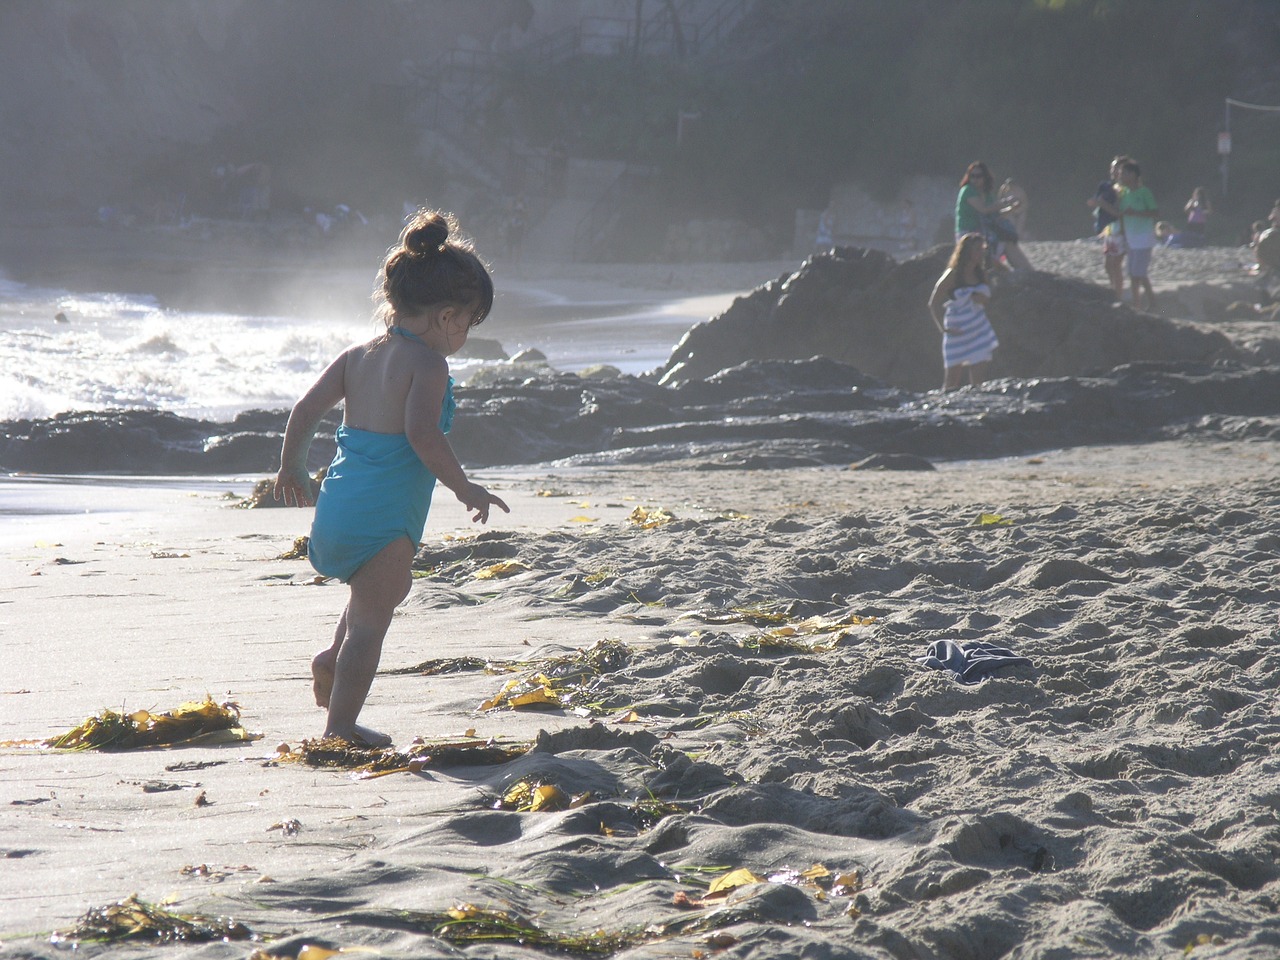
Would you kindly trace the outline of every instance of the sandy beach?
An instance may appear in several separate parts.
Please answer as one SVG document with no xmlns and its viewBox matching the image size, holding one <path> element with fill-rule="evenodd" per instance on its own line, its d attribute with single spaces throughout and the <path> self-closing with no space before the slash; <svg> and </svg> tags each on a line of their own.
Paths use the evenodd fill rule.
<svg viewBox="0 0 1280 960">
<path fill-rule="evenodd" d="M 113 752 L 69 752 L 13 743 L 0 750 L 0 957 L 64 957 L 50 936 L 131 895 L 181 915 L 232 918 L 257 938 L 204 944 L 80 944 L 83 955 L 245 957 L 254 952 L 316 960 L 314 945 L 398 957 L 711 957 L 915 958 L 1274 957 L 1280 950 L 1280 765 L 1277 761 L 1280 616 L 1280 443 L 1245 432 L 1114 446 L 1082 446 L 991 460 L 942 460 L 915 472 L 823 466 L 728 470 L 676 464 L 488 468 L 476 474 L 513 507 L 479 531 L 443 490 L 432 510 L 410 597 L 396 614 L 364 718 L 411 754 L 415 740 L 497 744 L 528 752 L 493 766 L 447 760 L 374 777 L 299 761 L 302 742 L 321 733 L 323 715 L 310 701 L 309 657 L 328 639 L 347 590 L 287 556 L 309 525 L 309 511 L 240 508 L 256 479 L 10 478 L 0 480 L 5 505 L 0 728 L 6 741 L 47 741 L 103 709 L 162 712 L 207 697 L 235 702 L 252 741 Z M 565 284 L 637 286 L 645 297 L 717 295 L 738 281 L 586 267 Z M 987 643 L 1009 654 L 969 679 L 921 660 Z M 538 677 L 552 704 L 481 709 L 510 682 Z M 542 810 L 520 799 L 519 784 L 556 788 Z"/>
</svg>

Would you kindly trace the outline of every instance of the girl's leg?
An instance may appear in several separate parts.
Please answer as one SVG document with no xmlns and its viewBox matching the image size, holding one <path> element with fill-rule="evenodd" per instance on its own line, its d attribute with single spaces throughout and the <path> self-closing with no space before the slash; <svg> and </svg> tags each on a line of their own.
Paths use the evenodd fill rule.
<svg viewBox="0 0 1280 960">
<path fill-rule="evenodd" d="M 383 641 L 395 608 L 407 596 L 411 583 L 411 563 L 417 549 L 408 539 L 402 538 L 388 545 L 357 571 L 350 581 L 351 595 L 346 614 L 346 632 L 337 655 L 325 736 L 338 736 L 350 740 L 360 739 L 377 746 L 388 744 L 391 738 L 358 725 L 356 721 L 364 704 L 379 662 Z"/>
<path fill-rule="evenodd" d="M 970 383 L 975 386 L 984 382 L 987 378 L 988 371 L 990 366 L 990 360 L 972 364 L 968 367 Z"/>
<path fill-rule="evenodd" d="M 1004 253 L 1011 267 L 1016 270 L 1031 270 L 1032 266 L 1025 253 L 1020 248 L 1018 242 L 1011 242 L 1004 245 Z"/>
<path fill-rule="evenodd" d="M 1146 309 L 1149 311 L 1154 308 L 1154 291 L 1148 275 L 1139 279 L 1146 293 Z"/>
<path fill-rule="evenodd" d="M 1109 279 L 1117 301 L 1122 300 L 1124 288 L 1123 263 L 1123 257 L 1106 256 L 1104 260 L 1106 272 Z"/>
<path fill-rule="evenodd" d="M 313 678 L 313 692 L 317 706 L 324 708 L 328 707 L 334 681 L 334 676 L 338 655 L 346 635 L 348 611 L 345 607 L 336 627 L 333 642 L 330 647 L 316 654 L 311 663 Z"/>
<path fill-rule="evenodd" d="M 1132 296 L 1132 304 L 1135 310 L 1142 310 L 1146 309 L 1143 304 L 1141 288 L 1142 282 L 1142 278 L 1131 276 L 1130 280 Z"/>
<path fill-rule="evenodd" d="M 943 390 L 948 391 L 957 389 L 962 385 L 964 374 L 964 367 L 959 366 L 945 368 Z"/>
</svg>

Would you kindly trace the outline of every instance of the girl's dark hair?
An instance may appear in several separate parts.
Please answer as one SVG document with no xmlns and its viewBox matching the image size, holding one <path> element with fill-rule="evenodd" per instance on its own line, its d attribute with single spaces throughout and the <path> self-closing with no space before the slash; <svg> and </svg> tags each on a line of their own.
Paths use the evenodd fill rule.
<svg viewBox="0 0 1280 960">
<path fill-rule="evenodd" d="M 987 187 L 994 186 L 994 179 L 990 171 L 985 162 L 979 161 L 975 161 L 968 166 L 960 185 L 964 186 L 974 182 L 977 179 L 981 179 Z"/>
<path fill-rule="evenodd" d="M 398 244 L 389 250 L 381 268 L 375 293 L 379 318 L 389 327 L 398 318 L 416 316 L 437 305 L 453 304 L 476 307 L 469 326 L 475 326 L 482 322 L 491 310 L 494 297 L 493 283 L 486 267 L 474 252 L 471 241 L 459 235 L 456 219 L 449 213 L 423 209 L 415 213 L 401 232 Z"/>
</svg>

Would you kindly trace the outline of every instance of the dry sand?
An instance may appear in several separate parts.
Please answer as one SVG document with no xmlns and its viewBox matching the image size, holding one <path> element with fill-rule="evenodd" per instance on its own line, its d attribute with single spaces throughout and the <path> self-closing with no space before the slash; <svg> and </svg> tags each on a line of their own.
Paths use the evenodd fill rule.
<svg viewBox="0 0 1280 960">
<path fill-rule="evenodd" d="M 1110 956 L 1271 958 L 1280 955 L 1280 731 L 1275 693 L 1280 686 L 1280 450 L 1275 442 L 1184 442 L 1078 449 L 1000 461 L 942 463 L 932 472 L 685 470 L 642 467 L 505 469 L 481 474 L 513 507 L 477 537 L 448 495 L 438 497 L 419 560 L 422 575 L 394 621 L 364 719 L 406 745 L 415 737 L 542 739 L 532 754 L 497 767 L 450 767 L 369 779 L 277 760 L 276 748 L 319 733 L 323 716 L 309 701 L 308 656 L 325 643 L 346 596 L 341 584 L 317 582 L 305 561 L 278 559 L 309 526 L 307 511 L 233 509 L 224 495 L 248 484 L 6 481 L 5 503 L 33 505 L 2 526 L 0 725 L 4 738 L 50 738 L 104 707 L 165 710 L 207 694 L 236 700 L 255 743 L 111 753 L 70 753 L 12 747 L 0 750 L 0 957 L 65 956 L 48 935 L 131 893 L 183 913 L 231 916 L 267 939 L 258 948 L 295 957 L 305 943 L 367 948 L 394 957 L 536 957 L 556 954 L 527 943 L 450 944 L 431 918 L 461 904 L 499 911 L 554 933 L 626 935 L 616 957 L 1088 958 Z M 624 645 L 574 699 L 591 709 L 479 710 L 506 682 L 601 641 Z M 971 686 L 917 662 L 931 643 L 993 642 L 1031 660 Z M 583 807 L 554 813 L 491 809 L 521 779 L 593 796 Z M 254 944 L 80 947 L 88 955 L 247 957 Z M 520 673 L 390 673 L 436 657 L 525 661 Z M 738 867 L 765 879 L 704 900 L 709 882 Z M 627 520 L 635 508 L 664 508 L 676 519 L 646 529 Z M 478 580 L 479 570 L 514 561 L 510 576 Z M 800 876 L 819 863 L 829 877 Z"/>
</svg>

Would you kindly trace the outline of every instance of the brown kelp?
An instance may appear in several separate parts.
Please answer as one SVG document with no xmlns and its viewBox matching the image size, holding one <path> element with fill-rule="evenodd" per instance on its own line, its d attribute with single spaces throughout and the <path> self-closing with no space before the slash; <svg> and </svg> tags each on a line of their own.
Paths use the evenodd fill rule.
<svg viewBox="0 0 1280 960">
<path fill-rule="evenodd" d="M 401 772 L 417 772 L 426 769 L 476 765 L 498 765 L 523 756 L 533 745 L 527 741 L 502 741 L 495 738 L 481 738 L 468 735 L 461 738 L 438 740 L 418 740 L 403 751 L 390 747 L 374 747 L 349 741 L 340 737 L 328 737 L 302 741 L 295 749 L 283 744 L 278 750 L 278 761 L 303 763 L 311 766 L 350 770 L 366 776 L 377 776 Z"/>
<path fill-rule="evenodd" d="M 141 941 L 155 943 L 200 943 L 216 941 L 245 940 L 255 937 L 253 933 L 244 923 L 221 917 L 209 917 L 193 914 L 180 914 L 141 900 L 135 894 L 107 906 L 90 908 L 69 930 L 55 932 L 50 939 L 54 943 L 116 943 L 126 941 Z"/>
<path fill-rule="evenodd" d="M 61 735 L 38 742 L 39 746 L 52 749 L 116 751 L 202 742 L 242 742 L 256 739 L 261 735 L 249 733 L 241 726 L 239 705 L 230 701 L 217 703 L 207 696 L 203 702 L 192 701 L 184 703 L 174 710 L 159 713 L 143 710 L 127 713 L 106 709 Z"/>
</svg>

